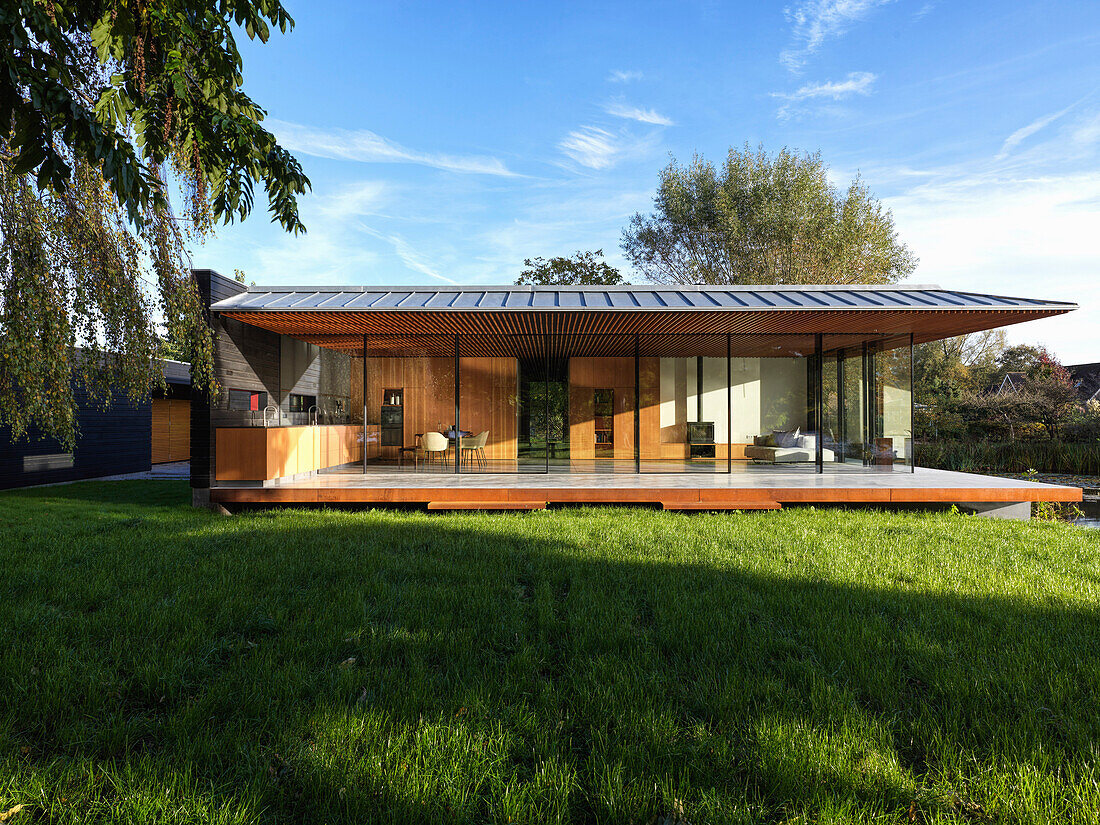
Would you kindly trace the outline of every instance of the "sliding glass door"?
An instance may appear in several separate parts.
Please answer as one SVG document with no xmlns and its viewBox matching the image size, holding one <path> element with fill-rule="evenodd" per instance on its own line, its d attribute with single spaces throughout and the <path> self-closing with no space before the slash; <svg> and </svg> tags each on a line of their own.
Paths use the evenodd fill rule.
<svg viewBox="0 0 1100 825">
<path fill-rule="evenodd" d="M 501 335 L 365 336 L 363 359 L 335 357 L 318 404 L 324 413 L 362 403 L 364 468 L 434 473 L 722 473 L 757 470 L 807 471 L 874 466 L 912 467 L 911 338 L 871 338 L 853 335 Z M 363 373 L 353 380 L 344 367 Z"/>
</svg>

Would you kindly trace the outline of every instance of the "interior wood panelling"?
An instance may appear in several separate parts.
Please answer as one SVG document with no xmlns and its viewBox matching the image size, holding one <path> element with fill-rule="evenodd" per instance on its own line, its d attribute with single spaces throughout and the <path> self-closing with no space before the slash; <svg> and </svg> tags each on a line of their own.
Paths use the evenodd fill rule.
<svg viewBox="0 0 1100 825">
<path fill-rule="evenodd" d="M 448 428 L 454 421 L 454 357 L 367 357 L 367 414 L 371 424 L 378 424 L 384 390 L 389 389 L 404 389 L 403 441 L 405 446 L 414 446 L 416 434 Z M 391 458 L 396 457 L 396 448 L 382 448 L 381 456 Z"/>
<path fill-rule="evenodd" d="M 368 415 L 373 423 L 378 415 L 384 390 L 397 388 L 404 389 L 404 445 L 414 446 L 416 434 L 449 429 L 455 418 L 454 381 L 454 357 L 367 357 Z M 461 357 L 460 362 L 461 429 L 475 433 L 487 430 L 489 434 L 484 458 L 514 460 L 517 456 L 517 438 L 518 368 L 516 359 L 511 357 Z M 393 448 L 383 448 L 381 457 L 392 458 Z M 407 340 L 403 345 L 407 352 L 411 345 Z"/>
<path fill-rule="evenodd" d="M 569 402 L 570 458 L 577 459 L 612 458 L 616 460 L 634 461 L 634 358 L 619 357 L 601 358 L 580 357 L 569 359 Z M 595 449 L 595 417 L 594 394 L 597 389 L 613 389 L 613 450 L 610 456 L 597 456 Z"/>
<path fill-rule="evenodd" d="M 515 358 L 500 358 L 462 357 L 460 361 L 460 404 L 462 429 L 476 433 L 489 431 L 485 451 L 485 458 L 516 460 L 518 453 L 517 433 L 518 427 L 518 413 L 517 408 L 519 392 L 517 362 Z"/>
</svg>

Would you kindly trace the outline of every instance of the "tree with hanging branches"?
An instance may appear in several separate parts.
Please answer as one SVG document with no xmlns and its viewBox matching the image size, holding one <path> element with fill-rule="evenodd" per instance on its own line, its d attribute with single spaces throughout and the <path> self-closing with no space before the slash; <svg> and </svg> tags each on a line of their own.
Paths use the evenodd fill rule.
<svg viewBox="0 0 1100 825">
<path fill-rule="evenodd" d="M 214 392 L 212 337 L 190 272 L 186 244 L 204 239 L 216 225 L 246 218 L 253 209 L 256 186 L 264 187 L 271 217 L 290 232 L 302 232 L 296 200 L 310 185 L 297 160 L 261 125 L 266 113 L 243 92 L 242 61 L 236 42 L 239 34 L 266 42 L 273 27 L 285 33 L 294 24 L 278 0 L 0 0 L 0 421 L 17 439 L 34 430 L 71 447 L 76 437 L 73 385 L 84 385 L 90 397 L 106 404 L 113 396 L 139 401 L 163 380 L 156 360 L 161 344 L 157 322 L 191 361 L 196 388 Z M 171 192 L 183 203 L 178 216 L 172 209 Z"/>
</svg>

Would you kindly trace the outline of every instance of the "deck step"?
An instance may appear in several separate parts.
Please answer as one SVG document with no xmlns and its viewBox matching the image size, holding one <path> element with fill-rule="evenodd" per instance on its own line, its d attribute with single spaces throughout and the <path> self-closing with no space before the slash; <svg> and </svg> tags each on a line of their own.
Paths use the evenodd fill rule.
<svg viewBox="0 0 1100 825">
<path fill-rule="evenodd" d="M 763 500 L 738 500 L 725 500 L 686 502 L 662 502 L 662 509 L 667 510 L 687 511 L 730 510 L 778 510 L 783 508 L 779 502 Z"/>
<path fill-rule="evenodd" d="M 479 500 L 475 501 L 428 501 L 427 510 L 539 510 L 546 509 L 547 501 L 519 501 L 497 500 Z"/>
</svg>

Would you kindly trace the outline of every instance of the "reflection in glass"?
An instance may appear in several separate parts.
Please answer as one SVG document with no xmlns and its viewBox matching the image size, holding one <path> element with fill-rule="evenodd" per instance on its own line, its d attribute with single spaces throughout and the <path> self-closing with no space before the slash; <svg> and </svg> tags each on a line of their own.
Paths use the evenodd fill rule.
<svg viewBox="0 0 1100 825">
<path fill-rule="evenodd" d="M 454 336 L 368 336 L 366 340 L 365 366 L 364 437 L 364 470 L 382 468 L 407 472 L 453 473 L 460 456 L 455 430 L 456 421 Z M 467 430 L 463 422 L 457 422 L 460 430 Z"/>
<path fill-rule="evenodd" d="M 732 441 L 749 466 L 773 469 L 791 469 L 814 470 L 816 463 L 818 433 L 814 406 L 816 374 L 812 367 L 815 346 L 813 336 L 776 335 L 772 336 L 734 336 L 731 342 L 731 375 Z M 822 451 L 827 461 L 833 459 L 827 449 Z"/>
<path fill-rule="evenodd" d="M 639 440 L 640 468 L 642 472 L 728 472 L 730 464 L 729 377 L 726 335 L 664 335 L 660 336 L 639 336 Z"/>
<path fill-rule="evenodd" d="M 584 336 L 549 338 L 549 380 L 547 386 L 547 400 L 551 402 L 551 424 L 561 417 L 565 418 L 564 441 L 551 450 L 547 465 L 551 471 L 576 472 L 635 472 L 637 459 L 635 447 L 636 425 L 635 407 L 636 365 L 634 336 Z"/>
</svg>

